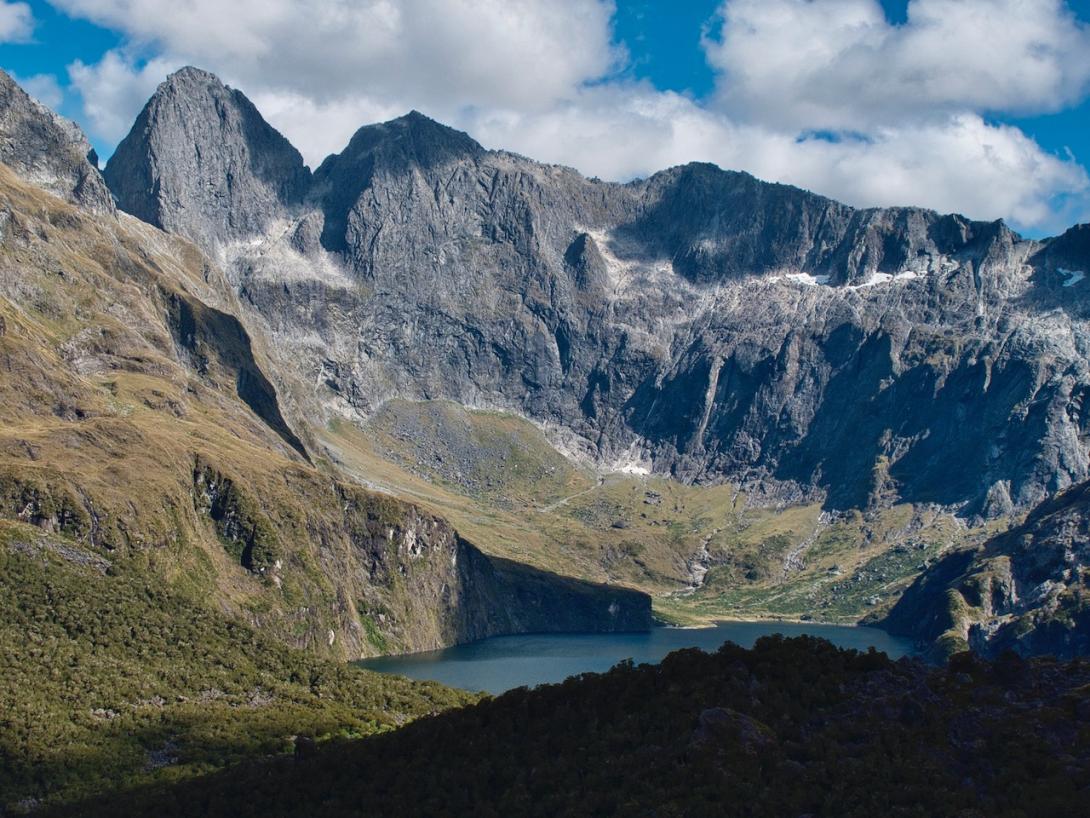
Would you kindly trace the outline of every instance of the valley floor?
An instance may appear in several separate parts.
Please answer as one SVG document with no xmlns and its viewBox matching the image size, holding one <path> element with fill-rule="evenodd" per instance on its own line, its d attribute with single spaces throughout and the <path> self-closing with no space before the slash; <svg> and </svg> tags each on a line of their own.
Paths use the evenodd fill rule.
<svg viewBox="0 0 1090 818">
<path fill-rule="evenodd" d="M 696 626 L 727 619 L 801 621 L 845 624 L 879 619 L 921 571 L 949 549 L 982 541 L 1003 523 L 972 528 L 940 508 L 903 505 L 866 512 L 828 513 L 818 503 L 774 508 L 752 504 L 744 492 L 730 485 L 693 486 L 658 476 L 600 472 L 576 465 L 555 449 L 540 429 L 520 417 L 500 412 L 469 410 L 452 403 L 391 401 L 362 429 L 343 421 L 330 425 L 323 442 L 335 463 L 368 487 L 406 498 L 450 519 L 459 531 L 490 553 L 557 573 L 638 588 L 653 595 L 655 617 L 669 625 Z"/>
</svg>

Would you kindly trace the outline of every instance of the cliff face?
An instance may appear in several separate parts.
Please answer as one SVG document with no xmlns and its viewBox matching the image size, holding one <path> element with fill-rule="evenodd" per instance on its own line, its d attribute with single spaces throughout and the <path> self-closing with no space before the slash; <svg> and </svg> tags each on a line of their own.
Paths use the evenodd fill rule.
<svg viewBox="0 0 1090 818">
<path fill-rule="evenodd" d="M 1051 492 L 1090 476 L 1083 404 L 1087 388 L 1087 293 L 1079 275 L 1090 263 L 1080 232 L 1043 243 L 1023 240 L 1000 223 L 987 224 L 910 208 L 856 210 L 797 189 L 695 163 L 624 185 L 587 180 L 574 171 L 483 148 L 469 137 L 416 114 L 358 131 L 344 151 L 324 161 L 300 195 L 297 168 L 281 178 L 292 196 L 243 198 L 230 212 L 261 212 L 277 229 L 223 229 L 220 217 L 171 227 L 223 255 L 247 325 L 263 336 L 292 417 L 367 419 L 389 398 L 450 400 L 519 413 L 553 430 L 584 459 L 606 468 L 642 468 L 696 482 L 737 481 L 773 500 L 820 498 L 833 510 L 902 501 L 958 507 L 965 514 L 993 516 L 1033 506 Z M 191 109 L 205 111 L 204 97 L 233 102 L 221 119 L 258 116 L 242 95 L 208 80 L 195 87 L 178 74 L 163 85 L 107 170 L 124 208 L 139 215 L 170 199 L 192 216 L 220 206 L 208 193 L 223 177 L 222 156 L 272 154 L 265 124 L 227 133 L 156 115 L 166 101 L 196 93 Z M 161 171 L 143 198 L 121 185 L 153 164 L 142 144 L 189 145 L 184 186 Z M 235 167 L 239 195 L 269 180 Z"/>
<path fill-rule="evenodd" d="M 252 104 L 241 94 L 225 87 L 211 74 L 189 67 L 174 74 L 142 111 L 128 136 L 118 147 L 104 174 L 122 209 L 162 229 L 188 237 L 205 246 L 262 232 L 285 210 L 299 203 L 311 176 L 297 150 L 264 121 Z"/>
<path fill-rule="evenodd" d="M 918 638 L 937 658 L 968 647 L 989 657 L 1011 649 L 1023 655 L 1052 654 L 1063 659 L 1090 654 L 1090 503 L 1090 483 L 1084 482 L 1038 505 L 1022 524 L 989 540 L 980 550 L 953 552 L 926 571 L 904 595 L 882 624 L 889 631 Z"/>
<path fill-rule="evenodd" d="M 647 628 L 651 605 L 647 595 L 572 581 L 491 559 L 456 534 L 447 522 L 413 505 L 360 489 L 328 463 L 312 460 L 302 427 L 285 413 L 263 343 L 232 313 L 233 295 L 219 268 L 188 242 L 124 215 L 85 204 L 58 171 L 50 177 L 68 202 L 35 185 L 44 178 L 37 160 L 0 170 L 0 517 L 39 528 L 58 539 L 176 587 L 284 642 L 340 659 L 434 648 L 498 633 L 559 629 L 614 630 Z M 51 133 L 57 119 L 36 105 L 26 105 L 0 120 L 0 144 L 17 146 L 30 134 Z M 87 175 L 82 191 L 102 184 L 97 169 L 76 164 Z M 59 162 L 68 154 L 45 152 L 42 161 Z"/>
<path fill-rule="evenodd" d="M 73 123 L 55 114 L 27 95 L 9 75 L 0 70 L 0 162 L 10 167 L 33 184 L 100 214 L 113 214 L 115 209 L 111 195 L 98 171 L 98 159 L 82 131 Z"/>
</svg>

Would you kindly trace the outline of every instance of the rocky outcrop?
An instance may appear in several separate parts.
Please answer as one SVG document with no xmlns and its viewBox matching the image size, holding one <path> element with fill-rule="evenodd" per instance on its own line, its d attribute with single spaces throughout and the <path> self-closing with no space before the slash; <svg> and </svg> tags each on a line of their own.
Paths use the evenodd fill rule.
<svg viewBox="0 0 1090 818">
<path fill-rule="evenodd" d="M 170 76 L 157 91 L 107 164 L 104 174 L 122 209 L 154 225 L 191 239 L 211 251 L 219 243 L 263 232 L 272 221 L 299 203 L 311 177 L 300 155 L 279 132 L 269 126 L 245 96 L 221 84 L 212 74 L 187 67 Z"/>
<path fill-rule="evenodd" d="M 114 212 L 113 200 L 98 170 L 98 159 L 86 137 L 74 123 L 59 116 L 30 97 L 6 72 L 0 71 L 0 161 L 29 182 L 95 212 L 109 214 Z"/>
<path fill-rule="evenodd" d="M 220 369 L 227 382 L 234 381 L 237 396 L 289 446 L 304 459 L 309 459 L 303 443 L 283 418 L 275 389 L 263 372 L 256 359 L 250 337 L 237 318 L 185 294 L 175 291 L 162 293 L 167 322 L 179 352 L 199 375 L 208 375 L 211 367 Z"/>
<path fill-rule="evenodd" d="M 914 637 L 937 659 L 967 648 L 992 657 L 1008 649 L 1023 655 L 1052 654 L 1065 659 L 1090 653 L 1090 482 L 1085 482 L 1038 505 L 1022 524 L 991 539 L 980 550 L 952 552 L 930 568 L 910 587 L 881 624 L 892 633 Z"/>
<path fill-rule="evenodd" d="M 619 632 L 648 630 L 652 625 L 650 597 L 641 592 L 566 578 L 485 554 L 460 536 L 445 521 L 410 508 L 388 521 L 381 520 L 373 501 L 360 502 L 359 494 L 343 487 L 351 551 L 352 576 L 358 584 L 357 618 L 363 626 L 359 655 L 429 650 L 498 635 L 553 632 Z"/>
<path fill-rule="evenodd" d="M 324 161 L 309 183 L 291 153 L 237 91 L 228 91 L 208 75 L 186 70 L 159 88 L 106 174 L 124 208 L 223 252 L 246 322 L 265 338 L 292 412 L 312 422 L 336 415 L 365 420 L 390 398 L 441 399 L 519 413 L 556 432 L 568 449 L 603 468 L 644 468 L 689 481 L 738 481 L 767 499 L 823 498 L 828 509 L 863 507 L 902 500 L 953 507 L 972 517 L 1029 508 L 1051 492 L 1090 476 L 1083 400 L 1090 383 L 1086 360 L 1090 254 L 1080 228 L 1046 243 L 1024 240 L 1004 226 L 910 208 L 856 210 L 813 194 L 700 163 L 676 168 L 624 185 L 585 179 L 573 170 L 483 148 L 466 135 L 416 114 L 358 130 L 345 151 Z M 225 129 L 221 101 L 229 98 L 252 125 Z M 204 191 L 217 189 L 227 177 L 233 186 L 209 211 Z M 129 184 L 154 165 L 156 183 Z M 171 145 L 171 174 L 155 151 Z"/>
</svg>

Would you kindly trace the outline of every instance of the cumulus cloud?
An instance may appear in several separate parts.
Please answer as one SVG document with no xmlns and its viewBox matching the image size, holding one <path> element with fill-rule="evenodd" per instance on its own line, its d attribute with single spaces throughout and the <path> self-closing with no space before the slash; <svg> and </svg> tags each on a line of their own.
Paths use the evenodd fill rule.
<svg viewBox="0 0 1090 818">
<path fill-rule="evenodd" d="M 703 41 L 710 64 L 720 69 L 719 102 L 735 115 L 785 127 L 854 130 L 966 111 L 1032 113 L 1055 111 L 1082 98 L 1090 86 L 1090 26 L 1080 23 L 1062 0 L 910 0 L 905 24 L 896 26 L 888 22 L 878 0 L 727 0 L 720 10 L 718 30 Z"/>
<path fill-rule="evenodd" d="M 31 37 L 34 27 L 34 18 L 30 6 L 23 2 L 6 2 L 6 0 L 0 0 L 0 43 L 15 43 L 28 41 Z"/>
<path fill-rule="evenodd" d="M 155 86 L 171 70 L 189 62 L 213 71 L 251 97 L 264 115 L 294 143 L 312 166 L 343 146 L 361 124 L 388 119 L 415 108 L 468 132 L 488 147 L 505 148 L 611 179 L 625 179 L 698 159 L 805 187 L 858 206 L 913 204 L 985 218 L 1006 218 L 1025 229 L 1061 228 L 1079 206 L 1090 217 L 1090 180 L 1075 160 L 1050 155 L 1018 129 L 988 121 L 989 113 L 1054 111 L 1085 97 L 1090 83 L 1090 33 L 1060 0 L 909 0 L 907 24 L 891 25 L 876 0 L 725 0 L 703 40 L 718 81 L 713 96 L 703 102 L 623 78 L 624 52 L 613 41 L 610 0 L 235 0 L 193 0 L 181 5 L 163 0 L 53 0 L 67 11 L 123 32 L 127 41 L 93 65 L 74 64 L 69 71 L 93 132 L 110 143 L 122 137 Z"/>
<path fill-rule="evenodd" d="M 117 51 L 108 51 L 98 63 L 90 65 L 77 61 L 69 66 L 68 73 L 72 85 L 82 98 L 86 124 L 91 133 L 112 143 L 120 141 L 131 127 L 135 118 L 157 86 L 167 75 L 185 63 L 169 58 L 157 58 L 138 66 Z"/>
<path fill-rule="evenodd" d="M 133 42 L 204 65 L 209 65 L 251 87 L 279 88 L 324 103 L 364 94 L 385 101 L 500 106 L 546 106 L 587 80 L 605 75 L 621 56 L 610 44 L 613 3 L 596 0 L 234 0 L 188 0 L 54 0 L 54 4 L 70 13 L 128 33 Z"/>
</svg>

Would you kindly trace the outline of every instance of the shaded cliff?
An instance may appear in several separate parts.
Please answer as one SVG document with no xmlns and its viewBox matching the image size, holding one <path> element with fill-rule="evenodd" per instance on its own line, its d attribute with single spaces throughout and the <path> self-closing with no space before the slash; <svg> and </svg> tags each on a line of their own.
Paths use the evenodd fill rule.
<svg viewBox="0 0 1090 818">
<path fill-rule="evenodd" d="M 892 633 L 915 637 L 938 659 L 967 648 L 992 657 L 1008 649 L 1027 656 L 1049 654 L 1062 658 L 1090 655 L 1090 495 L 1090 483 L 1084 482 L 1043 502 L 1032 511 L 1023 523 L 989 540 L 980 550 L 952 552 L 933 565 L 909 588 L 880 625 Z"/>
</svg>

